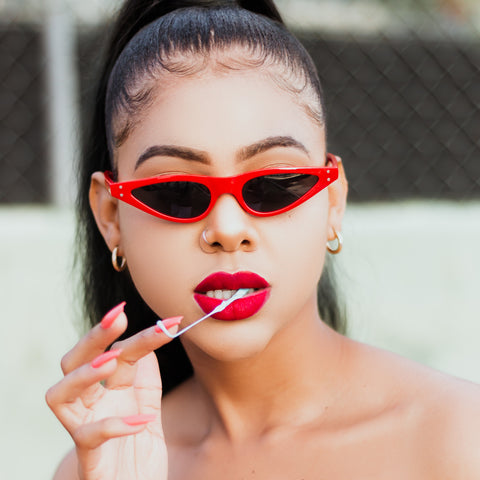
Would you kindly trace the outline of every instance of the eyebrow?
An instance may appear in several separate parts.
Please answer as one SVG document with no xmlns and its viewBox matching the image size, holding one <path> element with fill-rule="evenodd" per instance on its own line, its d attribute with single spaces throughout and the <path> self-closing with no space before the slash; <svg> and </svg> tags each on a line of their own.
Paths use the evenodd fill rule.
<svg viewBox="0 0 480 480">
<path fill-rule="evenodd" d="M 206 164 L 210 164 L 209 155 L 205 152 L 189 148 L 171 145 L 157 145 L 150 147 L 141 154 L 136 163 L 135 170 L 143 163 L 151 157 L 160 156 L 174 157 Z M 241 149 L 236 156 L 238 161 L 244 161 L 273 148 L 281 147 L 286 148 L 295 148 L 309 155 L 309 152 L 303 144 L 290 136 L 273 136 L 261 140 Z"/>
<path fill-rule="evenodd" d="M 309 152 L 305 146 L 300 142 L 296 140 L 290 136 L 272 136 L 255 143 L 242 149 L 237 156 L 240 161 L 246 160 L 254 156 L 264 152 L 270 149 L 278 147 L 283 147 L 285 148 L 292 147 L 300 150 L 308 155 L 309 155 Z"/>
<path fill-rule="evenodd" d="M 136 163 L 135 168 L 136 169 L 149 158 L 157 156 L 163 156 L 180 158 L 186 160 L 209 164 L 210 162 L 206 153 L 201 151 L 191 149 L 172 145 L 156 145 L 149 148 L 141 154 Z"/>
</svg>

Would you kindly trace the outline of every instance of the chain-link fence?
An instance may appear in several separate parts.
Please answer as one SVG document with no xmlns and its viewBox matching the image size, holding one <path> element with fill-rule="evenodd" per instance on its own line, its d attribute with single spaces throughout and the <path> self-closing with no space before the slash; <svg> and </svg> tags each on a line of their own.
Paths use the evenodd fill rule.
<svg viewBox="0 0 480 480">
<path fill-rule="evenodd" d="M 303 36 L 317 63 L 326 92 L 329 109 L 330 148 L 344 157 L 351 186 L 350 198 L 355 200 L 394 199 L 410 197 L 467 199 L 480 196 L 480 42 L 451 41 L 410 38 L 370 40 L 321 39 Z"/>
<path fill-rule="evenodd" d="M 343 157 L 350 182 L 350 199 L 357 201 L 414 198 L 480 199 L 480 3 L 473 0 L 421 0 L 400 2 L 348 0 L 279 0 L 278 5 L 314 58 L 324 87 L 328 109 L 329 149 Z M 3 16 L 0 22 L 0 202 L 50 202 L 55 196 L 52 185 L 59 182 L 59 174 L 51 157 L 55 156 L 54 139 L 72 134 L 59 132 L 65 123 L 51 121 L 63 79 L 52 80 L 51 62 L 56 63 L 56 52 L 48 49 L 51 26 L 47 14 L 40 11 L 34 20 L 21 16 Z M 80 96 L 88 89 L 104 32 L 105 13 L 115 2 L 86 1 L 66 4 L 67 11 L 76 21 L 76 28 L 68 31 L 78 48 L 72 51 L 74 80 L 68 82 Z M 72 162 L 73 155 L 57 152 L 61 166 Z M 72 119 L 79 114 L 71 111 Z"/>
<path fill-rule="evenodd" d="M 33 24 L 28 25 L 18 22 L 6 24 L 2 22 L 0 26 L 0 202 L 43 202 L 47 200 L 46 164 L 48 131 L 45 127 L 46 105 L 44 101 L 44 75 L 45 65 L 42 52 L 41 29 Z"/>
</svg>

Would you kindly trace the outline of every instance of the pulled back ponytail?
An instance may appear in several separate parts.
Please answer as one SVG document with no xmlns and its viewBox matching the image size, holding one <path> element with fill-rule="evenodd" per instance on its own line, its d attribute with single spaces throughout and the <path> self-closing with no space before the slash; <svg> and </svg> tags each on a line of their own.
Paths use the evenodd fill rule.
<svg viewBox="0 0 480 480">
<path fill-rule="evenodd" d="M 174 11 L 182 8 L 201 7 L 207 8 L 218 7 L 239 7 L 252 12 L 252 13 L 259 14 L 283 24 L 283 21 L 277 9 L 272 0 L 164 0 L 127 0 L 124 4 L 118 15 L 111 37 L 109 49 L 110 55 L 106 71 L 107 78 L 113 67 L 113 65 L 121 52 L 133 37 L 138 32 L 145 26 L 163 16 Z"/>
</svg>

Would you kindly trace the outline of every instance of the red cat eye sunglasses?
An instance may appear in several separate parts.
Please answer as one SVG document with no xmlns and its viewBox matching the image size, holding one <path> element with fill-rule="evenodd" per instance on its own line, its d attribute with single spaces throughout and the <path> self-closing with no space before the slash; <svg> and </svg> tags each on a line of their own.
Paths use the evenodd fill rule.
<svg viewBox="0 0 480 480">
<path fill-rule="evenodd" d="M 198 175 L 174 174 L 160 175 L 142 179 L 119 182 L 114 182 L 112 172 L 104 172 L 106 186 L 112 196 L 154 216 L 171 221 L 183 223 L 196 222 L 207 216 L 213 207 L 218 197 L 224 194 L 232 194 L 244 210 L 250 214 L 261 217 L 271 216 L 283 213 L 298 206 L 334 182 L 338 177 L 338 167 L 336 157 L 327 153 L 327 165 L 323 167 L 285 167 L 257 170 L 230 177 L 218 177 Z"/>
</svg>

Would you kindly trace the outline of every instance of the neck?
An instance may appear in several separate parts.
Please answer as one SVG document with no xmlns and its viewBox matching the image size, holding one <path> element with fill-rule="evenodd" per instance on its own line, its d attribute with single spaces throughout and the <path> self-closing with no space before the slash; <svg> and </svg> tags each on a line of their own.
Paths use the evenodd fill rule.
<svg viewBox="0 0 480 480">
<path fill-rule="evenodd" d="M 245 359 L 223 362 L 204 356 L 199 352 L 188 351 L 195 369 L 195 388 L 206 407 L 208 430 L 219 429 L 233 441 L 261 435 L 288 425 L 295 428 L 319 418 L 328 407 L 338 389 L 345 358 L 346 339 L 323 324 L 315 312 L 315 319 L 293 322 L 274 337 L 266 348 L 256 355 Z"/>
</svg>

